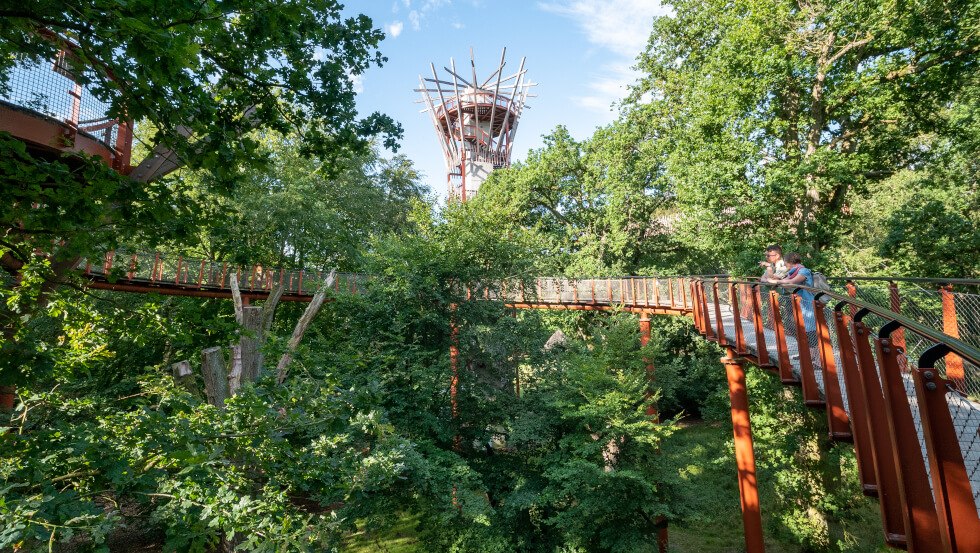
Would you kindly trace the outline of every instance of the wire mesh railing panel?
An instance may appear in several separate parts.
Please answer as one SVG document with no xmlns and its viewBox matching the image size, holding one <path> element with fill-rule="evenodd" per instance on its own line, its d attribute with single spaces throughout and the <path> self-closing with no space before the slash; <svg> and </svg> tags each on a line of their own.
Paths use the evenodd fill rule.
<svg viewBox="0 0 980 553">
<path fill-rule="evenodd" d="M 658 279 L 656 289 L 656 294 L 660 305 L 669 305 L 670 303 L 672 279 L 662 280 Z"/>
<path fill-rule="evenodd" d="M 971 486 L 975 505 L 980 513 L 980 434 L 978 430 L 980 426 L 980 404 L 965 398 L 959 393 L 955 391 L 947 391 L 946 398 L 953 424 L 960 446 L 960 450 Z"/>
<path fill-rule="evenodd" d="M 0 88 L 0 100 L 11 104 L 63 122 L 72 120 L 73 100 L 71 93 L 76 85 L 73 80 L 52 70 L 53 62 L 42 63 L 27 61 L 20 61 L 11 69 L 5 89 Z"/>
<path fill-rule="evenodd" d="M 10 72 L 5 88 L 0 88 L 0 101 L 4 102 L 72 126 L 111 149 L 115 149 L 119 131 L 119 122 L 109 116 L 111 104 L 96 97 L 88 86 L 77 86 L 65 67 L 56 72 L 54 62 L 38 62 L 23 60 L 16 63 Z"/>
</svg>

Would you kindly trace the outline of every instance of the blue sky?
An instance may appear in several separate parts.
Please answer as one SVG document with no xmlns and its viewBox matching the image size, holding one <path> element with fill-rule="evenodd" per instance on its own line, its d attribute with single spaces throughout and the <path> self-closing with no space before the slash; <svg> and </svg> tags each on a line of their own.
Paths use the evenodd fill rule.
<svg viewBox="0 0 980 553">
<path fill-rule="evenodd" d="M 445 197 L 445 169 L 442 154 L 427 113 L 419 113 L 418 75 L 422 73 L 431 75 L 428 64 L 434 63 L 439 73 L 452 56 L 458 65 L 468 65 L 470 48 L 474 50 L 478 77 L 485 77 L 496 68 L 503 47 L 507 47 L 506 75 L 516 71 L 524 55 L 529 79 L 538 84 L 530 90 L 538 97 L 530 98 L 517 132 L 512 160 L 524 160 L 528 150 L 542 146 L 541 136 L 563 123 L 577 140 L 590 137 L 595 128 L 615 119 L 612 103 L 622 98 L 635 75 L 630 68 L 646 43 L 654 16 L 666 13 L 656 0 L 544 0 L 540 1 L 428 0 L 373 0 L 347 3 L 346 13 L 361 12 L 373 18 L 376 27 L 385 29 L 387 36 L 380 49 L 389 59 L 383 68 L 373 68 L 357 79 L 359 110 L 365 114 L 375 110 L 388 114 L 405 127 L 401 150 L 425 175 L 424 180 L 438 197 Z"/>
</svg>

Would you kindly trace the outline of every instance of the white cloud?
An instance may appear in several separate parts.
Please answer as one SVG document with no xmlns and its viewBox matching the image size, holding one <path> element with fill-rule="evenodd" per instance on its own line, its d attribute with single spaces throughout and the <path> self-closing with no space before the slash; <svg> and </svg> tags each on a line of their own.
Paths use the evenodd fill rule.
<svg viewBox="0 0 980 553">
<path fill-rule="evenodd" d="M 392 38 L 396 38 L 402 33 L 404 26 L 403 22 L 399 21 L 392 22 L 394 23 L 384 25 L 386 34 Z"/>
<path fill-rule="evenodd" d="M 654 16 L 669 15 L 670 10 L 655 0 L 567 0 L 538 3 L 541 9 L 570 19 L 577 25 L 589 43 L 608 51 L 608 62 L 601 67 L 600 71 L 590 75 L 590 88 L 592 93 L 575 99 L 580 106 L 596 111 L 609 112 L 611 104 L 625 96 L 628 85 L 636 80 L 638 74 L 630 68 L 637 56 L 644 50 L 651 31 Z"/>
<path fill-rule="evenodd" d="M 585 34 L 589 42 L 608 49 L 617 54 L 634 59 L 644 48 L 652 30 L 651 25 L 654 17 L 670 13 L 669 9 L 654 0 L 575 0 L 571 1 L 541 3 L 540 7 L 545 11 L 554 13 L 573 19 Z"/>
<path fill-rule="evenodd" d="M 417 10 L 412 10 L 409 14 L 408 18 L 412 26 L 413 30 L 417 31 L 421 29 L 421 16 Z"/>
</svg>

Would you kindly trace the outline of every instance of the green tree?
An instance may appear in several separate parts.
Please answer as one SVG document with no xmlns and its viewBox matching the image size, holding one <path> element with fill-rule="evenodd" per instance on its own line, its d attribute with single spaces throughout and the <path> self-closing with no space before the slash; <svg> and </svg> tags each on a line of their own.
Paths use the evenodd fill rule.
<svg viewBox="0 0 980 553">
<path fill-rule="evenodd" d="M 838 244 L 850 205 L 883 179 L 919 163 L 926 155 L 918 140 L 929 133 L 950 133 L 944 113 L 948 98 L 957 96 L 976 70 L 978 6 L 976 2 L 895 4 L 889 2 L 805 3 L 754 0 L 723 2 L 697 0 L 670 2 L 674 15 L 659 18 L 638 66 L 645 75 L 631 93 L 625 116 L 646 128 L 647 140 L 664 142 L 665 183 L 675 192 L 681 213 L 682 231 L 690 244 L 706 250 L 723 265 L 748 269 L 755 255 L 739 257 L 730 244 L 743 243 L 752 251 L 771 241 L 780 241 L 814 255 Z"/>
<path fill-rule="evenodd" d="M 24 333 L 32 313 L 47 306 L 51 292 L 64 282 L 80 257 L 96 257 L 125 239 L 151 246 L 164 241 L 192 243 L 202 213 L 222 196 L 234 196 L 244 176 L 264 161 L 256 137 L 265 131 L 295 136 L 296 149 L 318 158 L 327 172 L 342 165 L 336 161 L 370 154 L 370 139 L 376 136 L 392 147 L 401 130 L 390 118 L 376 113 L 360 119 L 355 112 L 353 77 L 385 60 L 376 49 L 383 35 L 366 16 L 341 18 L 341 5 L 329 0 L 309 0 L 283 5 L 278 2 L 109 2 L 93 0 L 72 2 L 32 2 L 25 6 L 4 5 L 0 10 L 5 23 L 0 30 L 0 87 L 6 87 L 14 63 L 48 63 L 60 49 L 68 47 L 74 75 L 99 99 L 111 104 L 110 114 L 139 122 L 151 145 L 169 146 L 187 167 L 206 173 L 205 187 L 195 188 L 178 177 L 140 184 L 105 167 L 99 160 L 74 156 L 56 157 L 28 149 L 16 139 L 0 135 L 0 184 L 6 193 L 0 207 L 0 265 L 4 269 L 0 315 L 3 351 L 0 381 L 11 383 L 36 349 Z"/>
</svg>

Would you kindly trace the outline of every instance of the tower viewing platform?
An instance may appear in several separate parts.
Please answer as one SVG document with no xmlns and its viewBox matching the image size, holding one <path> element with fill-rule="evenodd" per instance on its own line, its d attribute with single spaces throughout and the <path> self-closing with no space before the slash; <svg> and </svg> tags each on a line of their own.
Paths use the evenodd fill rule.
<svg viewBox="0 0 980 553">
<path fill-rule="evenodd" d="M 509 76 L 504 76 L 506 47 L 502 53 L 498 67 L 485 80 L 478 79 L 473 55 L 471 50 L 471 70 L 467 76 L 461 75 L 452 58 L 449 67 L 444 67 L 445 75 L 439 76 L 434 65 L 430 64 L 432 78 L 419 76 L 420 88 L 416 89 L 422 96 L 420 102 L 427 106 L 422 110 L 430 114 L 446 162 L 449 197 L 465 201 L 473 197 L 493 170 L 509 166 L 514 140 L 521 115 L 526 106 L 529 87 L 536 85 L 526 79 L 525 58 L 521 60 L 518 70 Z"/>
<path fill-rule="evenodd" d="M 111 104 L 95 93 L 99 80 L 92 78 L 94 69 L 86 68 L 77 55 L 75 44 L 51 34 L 51 40 L 59 44 L 60 49 L 55 59 L 50 61 L 19 60 L 11 70 L 8 82 L 0 88 L 0 131 L 9 133 L 26 144 L 29 149 L 42 154 L 75 153 L 100 157 L 113 168 L 124 174 L 129 174 L 133 134 L 131 122 L 111 115 Z M 104 75 L 109 81 L 113 80 L 111 75 Z"/>
</svg>

